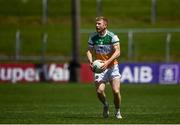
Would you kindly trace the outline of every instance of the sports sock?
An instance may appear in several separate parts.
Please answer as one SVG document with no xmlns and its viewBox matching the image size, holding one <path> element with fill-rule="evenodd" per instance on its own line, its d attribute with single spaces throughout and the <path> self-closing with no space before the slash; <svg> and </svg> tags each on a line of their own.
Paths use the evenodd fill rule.
<svg viewBox="0 0 180 125">
<path fill-rule="evenodd" d="M 108 106 L 109 105 L 107 101 L 105 101 L 104 104 L 104 106 Z"/>
<path fill-rule="evenodd" d="M 115 110 L 116 112 L 120 112 L 120 108 L 116 108 Z"/>
</svg>

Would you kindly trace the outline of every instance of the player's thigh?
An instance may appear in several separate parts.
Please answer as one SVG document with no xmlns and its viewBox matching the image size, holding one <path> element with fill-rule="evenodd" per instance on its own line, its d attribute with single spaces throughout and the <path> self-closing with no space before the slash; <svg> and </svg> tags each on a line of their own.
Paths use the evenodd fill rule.
<svg viewBox="0 0 180 125">
<path fill-rule="evenodd" d="M 110 83 L 112 87 L 113 92 L 115 93 L 119 93 L 120 91 L 120 78 L 118 77 L 113 79 L 112 79 Z"/>
<path fill-rule="evenodd" d="M 95 83 L 96 88 L 96 92 L 99 93 L 103 93 L 105 89 L 105 83 L 101 82 L 97 83 Z"/>
</svg>

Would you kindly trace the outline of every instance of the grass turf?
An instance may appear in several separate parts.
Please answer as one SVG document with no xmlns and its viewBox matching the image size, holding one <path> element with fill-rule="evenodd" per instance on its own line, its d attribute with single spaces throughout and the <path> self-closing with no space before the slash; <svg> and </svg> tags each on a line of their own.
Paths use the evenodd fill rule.
<svg viewBox="0 0 180 125">
<path fill-rule="evenodd" d="M 109 123 L 138 123 L 136 124 L 145 123 L 154 123 L 152 124 L 161 123 L 165 124 L 168 123 L 180 123 L 180 98 L 179 100 L 180 90 L 179 92 L 180 86 L 178 85 L 152 85 L 140 84 L 136 85 L 130 84 L 122 84 L 122 105 L 121 107 L 123 118 L 122 120 L 118 120 L 113 117 L 113 109 L 114 109 L 112 100 L 113 100 L 111 92 L 110 86 L 108 85 L 106 90 L 108 99 L 110 103 L 110 118 L 104 119 L 101 114 L 102 110 L 102 106 L 97 99 L 94 85 L 73 84 L 48 84 L 43 83 L 39 84 L 0 84 L 0 123 L 15 123 L 13 124 L 27 123 L 90 123 L 102 124 Z"/>
</svg>

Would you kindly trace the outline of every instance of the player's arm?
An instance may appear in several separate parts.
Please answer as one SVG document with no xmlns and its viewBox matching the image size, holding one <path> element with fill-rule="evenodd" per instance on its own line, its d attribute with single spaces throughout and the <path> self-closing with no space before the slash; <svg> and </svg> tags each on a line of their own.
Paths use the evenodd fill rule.
<svg viewBox="0 0 180 125">
<path fill-rule="evenodd" d="M 94 47 L 92 39 L 91 41 L 91 36 L 89 36 L 88 43 L 88 48 L 86 53 L 87 57 L 89 63 L 91 68 L 92 68 L 93 59 L 94 51 Z"/>
<path fill-rule="evenodd" d="M 89 47 L 86 53 L 88 60 L 89 64 L 92 70 L 93 57 L 93 55 L 94 51 L 93 48 L 91 48 Z"/>
<path fill-rule="evenodd" d="M 88 60 L 89 63 L 92 63 L 93 61 L 93 50 L 90 48 L 89 47 L 86 53 Z"/>
<path fill-rule="evenodd" d="M 113 44 L 114 53 L 113 54 L 106 62 L 105 60 L 103 67 L 102 65 L 103 70 L 104 68 L 105 70 L 112 61 L 120 56 L 120 45 L 118 41 L 117 43 Z"/>
<path fill-rule="evenodd" d="M 120 55 L 120 45 L 121 44 L 117 43 L 113 45 L 114 52 L 110 59 L 108 60 L 111 62 L 115 59 L 119 57 Z"/>
</svg>

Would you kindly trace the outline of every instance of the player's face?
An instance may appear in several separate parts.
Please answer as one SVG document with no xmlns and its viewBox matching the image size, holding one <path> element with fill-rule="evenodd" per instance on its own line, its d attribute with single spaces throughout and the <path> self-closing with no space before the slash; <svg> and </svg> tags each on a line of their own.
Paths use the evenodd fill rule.
<svg viewBox="0 0 180 125">
<path fill-rule="evenodd" d="M 105 22 L 106 21 L 100 20 L 98 21 L 96 21 L 96 30 L 98 33 L 102 33 L 106 30 L 107 26 Z"/>
</svg>

